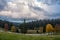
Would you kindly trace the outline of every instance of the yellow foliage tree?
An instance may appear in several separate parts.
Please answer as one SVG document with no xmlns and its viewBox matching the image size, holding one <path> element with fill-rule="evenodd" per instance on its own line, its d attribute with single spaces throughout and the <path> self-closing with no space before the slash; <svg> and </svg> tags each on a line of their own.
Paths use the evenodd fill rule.
<svg viewBox="0 0 60 40">
<path fill-rule="evenodd" d="M 40 33 L 43 33 L 43 27 L 38 28 L 40 29 Z"/>
<path fill-rule="evenodd" d="M 52 25 L 51 24 L 47 24 L 46 27 L 46 32 L 53 32 L 54 29 Z"/>
<path fill-rule="evenodd" d="M 14 26 L 11 27 L 11 32 L 16 32 L 16 27 Z"/>
</svg>

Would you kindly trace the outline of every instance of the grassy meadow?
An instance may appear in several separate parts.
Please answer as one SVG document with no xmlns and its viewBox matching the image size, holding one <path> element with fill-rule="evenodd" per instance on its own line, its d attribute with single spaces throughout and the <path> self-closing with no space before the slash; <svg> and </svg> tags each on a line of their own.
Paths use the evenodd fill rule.
<svg viewBox="0 0 60 40">
<path fill-rule="evenodd" d="M 0 40 L 60 40 L 60 35 L 31 35 L 19 34 L 12 33 L 0 32 Z"/>
</svg>

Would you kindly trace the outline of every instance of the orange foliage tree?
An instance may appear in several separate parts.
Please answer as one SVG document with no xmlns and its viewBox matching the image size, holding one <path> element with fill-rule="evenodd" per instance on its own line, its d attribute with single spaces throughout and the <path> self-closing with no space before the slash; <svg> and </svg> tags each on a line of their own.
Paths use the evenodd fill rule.
<svg viewBox="0 0 60 40">
<path fill-rule="evenodd" d="M 47 33 L 52 32 L 53 32 L 54 29 L 52 25 L 51 24 L 47 24 L 46 27 L 46 31 Z"/>
<path fill-rule="evenodd" d="M 8 24 L 6 24 L 8 23 L 4 24 L 4 30 L 7 31 L 8 31 L 9 27 L 8 29 Z"/>
<path fill-rule="evenodd" d="M 55 28 L 55 32 L 60 32 L 60 24 L 56 24 Z"/>
</svg>

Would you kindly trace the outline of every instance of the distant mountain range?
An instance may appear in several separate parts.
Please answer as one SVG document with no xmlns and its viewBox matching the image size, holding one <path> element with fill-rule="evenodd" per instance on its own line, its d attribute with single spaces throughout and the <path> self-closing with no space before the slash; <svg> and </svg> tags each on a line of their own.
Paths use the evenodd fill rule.
<svg viewBox="0 0 60 40">
<path fill-rule="evenodd" d="M 0 20 L 11 22 L 16 23 L 23 23 L 24 21 L 24 19 L 18 19 L 12 18 L 5 16 L 0 16 Z M 30 19 L 26 19 L 26 22 L 30 22 L 35 20 Z"/>
</svg>

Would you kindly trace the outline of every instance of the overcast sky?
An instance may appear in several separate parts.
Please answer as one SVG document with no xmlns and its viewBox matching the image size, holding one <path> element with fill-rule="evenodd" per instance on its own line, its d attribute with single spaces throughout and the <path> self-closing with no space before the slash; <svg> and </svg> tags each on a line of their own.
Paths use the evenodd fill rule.
<svg viewBox="0 0 60 40">
<path fill-rule="evenodd" d="M 60 0 L 0 0 L 0 19 L 6 19 L 11 20 L 15 19 L 13 20 L 19 19 L 17 20 L 24 19 L 35 20 L 44 19 L 48 19 L 55 18 L 53 19 L 58 18 L 60 18 Z"/>
</svg>

